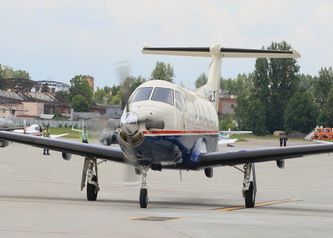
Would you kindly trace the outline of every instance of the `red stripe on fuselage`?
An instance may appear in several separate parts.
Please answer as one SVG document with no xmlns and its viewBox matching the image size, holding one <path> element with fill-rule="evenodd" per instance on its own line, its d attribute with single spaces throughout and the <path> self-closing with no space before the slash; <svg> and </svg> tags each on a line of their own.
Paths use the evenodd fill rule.
<svg viewBox="0 0 333 238">
<path fill-rule="evenodd" d="M 218 131 L 143 131 L 142 133 L 146 135 L 151 134 L 218 134 Z"/>
</svg>

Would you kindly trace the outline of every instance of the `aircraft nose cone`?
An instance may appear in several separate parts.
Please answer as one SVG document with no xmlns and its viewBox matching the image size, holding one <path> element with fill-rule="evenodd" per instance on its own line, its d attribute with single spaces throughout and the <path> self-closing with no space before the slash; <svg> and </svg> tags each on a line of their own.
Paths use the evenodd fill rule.
<svg viewBox="0 0 333 238">
<path fill-rule="evenodd" d="M 139 118 L 137 114 L 133 112 L 128 112 L 122 116 L 120 122 L 120 126 L 123 132 L 128 135 L 132 135 L 136 133 L 137 132 L 139 128 L 139 123 L 138 125 L 139 119 Z"/>
</svg>

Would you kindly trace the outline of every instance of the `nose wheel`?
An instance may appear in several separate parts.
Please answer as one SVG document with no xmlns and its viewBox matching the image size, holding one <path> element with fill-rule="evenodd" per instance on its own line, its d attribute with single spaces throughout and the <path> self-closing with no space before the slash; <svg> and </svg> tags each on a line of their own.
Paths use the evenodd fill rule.
<svg viewBox="0 0 333 238">
<path fill-rule="evenodd" d="M 148 202 L 148 192 L 147 188 L 141 188 L 140 191 L 140 198 L 139 196 L 140 203 L 140 207 L 143 208 L 147 208 Z"/>
<path fill-rule="evenodd" d="M 140 166 L 142 178 L 142 184 L 140 189 L 140 193 L 139 200 L 141 209 L 142 208 L 147 208 L 149 198 L 148 195 L 148 189 L 146 181 L 147 173 L 149 166 Z"/>
</svg>

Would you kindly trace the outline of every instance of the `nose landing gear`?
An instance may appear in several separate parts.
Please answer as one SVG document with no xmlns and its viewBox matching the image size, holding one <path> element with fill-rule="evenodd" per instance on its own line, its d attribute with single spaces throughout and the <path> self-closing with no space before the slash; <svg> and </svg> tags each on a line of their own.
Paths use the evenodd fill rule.
<svg viewBox="0 0 333 238">
<path fill-rule="evenodd" d="M 146 166 L 140 166 L 142 178 L 142 184 L 140 189 L 140 193 L 139 200 L 141 209 L 142 208 L 147 208 L 149 198 L 148 195 L 148 189 L 146 180 L 147 174 L 148 169 L 149 171 L 149 166 L 145 165 Z"/>
</svg>

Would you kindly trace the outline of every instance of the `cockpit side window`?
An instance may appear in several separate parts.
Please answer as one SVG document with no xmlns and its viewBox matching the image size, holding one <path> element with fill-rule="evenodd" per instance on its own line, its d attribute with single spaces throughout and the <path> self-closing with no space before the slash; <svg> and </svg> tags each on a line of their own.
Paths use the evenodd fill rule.
<svg viewBox="0 0 333 238">
<path fill-rule="evenodd" d="M 176 90 L 175 92 L 176 106 L 177 109 L 182 110 L 186 112 L 187 111 L 187 107 L 185 98 L 183 94 Z"/>
<path fill-rule="evenodd" d="M 130 100 L 130 104 L 132 102 L 148 100 L 152 91 L 152 87 L 141 87 L 143 88 L 138 88 L 131 98 Z"/>
<path fill-rule="evenodd" d="M 181 95 L 179 91 L 175 91 L 176 106 L 177 109 L 181 111 L 182 110 L 181 103 Z"/>
<path fill-rule="evenodd" d="M 174 91 L 172 89 L 166 88 L 156 87 L 152 95 L 151 100 L 163 102 L 172 105 L 174 105 Z"/>
</svg>

